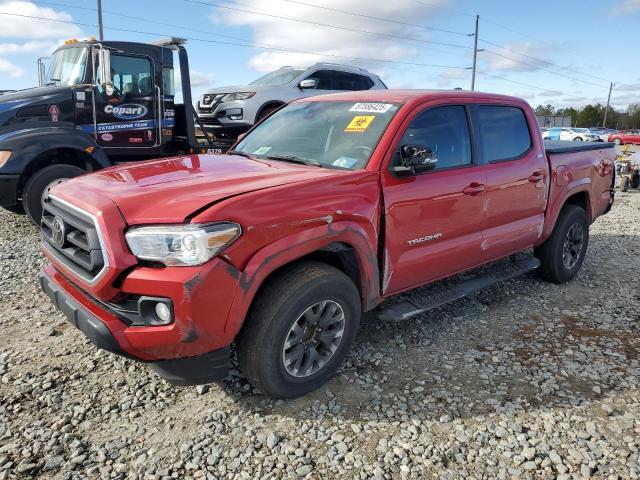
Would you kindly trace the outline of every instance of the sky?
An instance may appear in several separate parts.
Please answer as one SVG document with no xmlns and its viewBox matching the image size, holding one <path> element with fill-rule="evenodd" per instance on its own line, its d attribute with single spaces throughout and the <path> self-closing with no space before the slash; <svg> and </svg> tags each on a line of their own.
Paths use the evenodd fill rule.
<svg viewBox="0 0 640 480">
<path fill-rule="evenodd" d="M 640 53 L 637 35 L 640 28 L 640 0 L 541 0 L 534 2 L 495 0 L 395 0 L 391 1 L 351 0 L 102 0 L 105 40 L 149 41 L 166 36 L 187 37 L 194 99 L 210 87 L 245 84 L 282 65 L 306 66 L 321 61 L 361 66 L 380 75 L 390 88 L 470 88 L 475 19 L 479 14 L 476 90 L 508 94 L 525 98 L 532 106 L 551 104 L 557 107 L 580 107 L 590 103 L 606 103 L 610 82 L 614 82 L 611 104 L 616 108 L 625 110 L 630 103 L 640 103 Z M 60 0 L 42 1 L 0 0 L 0 89 L 21 89 L 36 85 L 36 58 L 48 55 L 66 39 L 97 36 L 97 16 L 95 0 Z"/>
</svg>

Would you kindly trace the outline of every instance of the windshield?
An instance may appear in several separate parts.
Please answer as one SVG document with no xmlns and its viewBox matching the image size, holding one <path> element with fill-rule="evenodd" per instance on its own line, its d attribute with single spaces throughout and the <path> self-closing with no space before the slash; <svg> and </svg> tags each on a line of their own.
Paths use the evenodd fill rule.
<svg viewBox="0 0 640 480">
<path fill-rule="evenodd" d="M 250 85 L 284 85 L 289 83 L 302 74 L 306 70 L 304 69 L 283 68 L 265 75 L 250 83 Z"/>
<path fill-rule="evenodd" d="M 78 47 L 74 48 L 65 48 L 54 52 L 51 60 L 48 77 L 48 81 L 50 85 L 63 86 L 73 86 L 83 82 L 85 77 L 85 71 L 87 63 L 88 52 L 88 48 L 84 47 Z"/>
<path fill-rule="evenodd" d="M 365 167 L 387 126 L 399 108 L 399 104 L 383 103 L 364 103 L 325 101 L 315 101 L 291 104 L 271 116 L 249 133 L 238 145 L 235 151 L 252 157 L 265 158 L 285 157 L 316 164 L 323 167 L 348 169 L 353 170 Z"/>
</svg>

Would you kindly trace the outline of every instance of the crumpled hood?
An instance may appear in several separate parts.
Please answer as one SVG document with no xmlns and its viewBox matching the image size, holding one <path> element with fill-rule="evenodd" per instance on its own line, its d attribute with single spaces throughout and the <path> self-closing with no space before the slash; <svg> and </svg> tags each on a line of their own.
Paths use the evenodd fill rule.
<svg viewBox="0 0 640 480">
<path fill-rule="evenodd" d="M 160 223 L 181 223 L 193 214 L 227 198 L 254 191 L 296 182 L 338 175 L 343 171 L 299 165 L 276 161 L 255 160 L 235 155 L 190 155 L 122 165 L 113 167 L 67 181 L 53 188 L 51 193 L 77 204 L 86 201 L 87 196 L 99 195 L 113 201 L 118 206 L 128 225 Z"/>
</svg>

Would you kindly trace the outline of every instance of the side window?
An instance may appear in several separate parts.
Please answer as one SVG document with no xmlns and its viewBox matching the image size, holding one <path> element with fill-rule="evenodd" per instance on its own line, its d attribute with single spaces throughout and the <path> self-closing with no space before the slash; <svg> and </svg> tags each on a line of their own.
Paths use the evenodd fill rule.
<svg viewBox="0 0 640 480">
<path fill-rule="evenodd" d="M 527 152 L 532 146 L 530 133 L 524 112 L 520 108 L 501 106 L 479 106 L 479 112 L 480 130 L 483 140 L 485 158 L 489 162 L 493 162 L 518 158 Z"/>
<path fill-rule="evenodd" d="M 326 70 L 319 70 L 314 72 L 307 77 L 307 79 L 314 79 L 316 82 L 316 89 L 325 90 L 332 90 L 331 86 L 332 74 L 333 72 Z"/>
<path fill-rule="evenodd" d="M 125 97 L 132 98 L 141 97 L 152 95 L 154 86 L 151 61 L 145 58 L 113 54 L 111 56 L 111 71 L 113 83 L 116 90 L 120 94 Z M 99 73 L 100 69 L 97 69 L 97 84 L 101 85 L 101 81 Z M 99 91 L 103 92 L 101 86 Z"/>
<path fill-rule="evenodd" d="M 428 147 L 432 150 L 437 161 L 436 170 L 470 165 L 472 161 L 471 139 L 467 115 L 465 106 L 457 105 L 431 108 L 418 115 L 409 126 L 403 136 L 399 146 L 410 144 Z M 396 152 L 396 161 L 399 161 L 399 152 Z"/>
<path fill-rule="evenodd" d="M 332 90 L 343 90 L 350 91 L 369 90 L 374 83 L 368 78 L 364 76 L 348 72 L 334 71 L 332 74 Z"/>
</svg>

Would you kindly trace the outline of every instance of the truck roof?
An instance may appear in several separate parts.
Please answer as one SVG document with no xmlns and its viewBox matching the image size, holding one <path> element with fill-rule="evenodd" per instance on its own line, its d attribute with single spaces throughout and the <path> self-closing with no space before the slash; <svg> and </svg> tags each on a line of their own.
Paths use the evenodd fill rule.
<svg viewBox="0 0 640 480">
<path fill-rule="evenodd" d="M 346 101 L 406 103 L 412 101 L 424 100 L 435 97 L 442 98 L 470 98 L 492 100 L 503 100 L 525 102 L 521 98 L 497 94 L 472 91 L 459 90 L 397 89 L 390 89 L 388 90 L 376 90 L 354 91 L 321 95 L 297 100 L 298 102 L 305 101 Z"/>
</svg>

